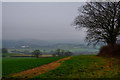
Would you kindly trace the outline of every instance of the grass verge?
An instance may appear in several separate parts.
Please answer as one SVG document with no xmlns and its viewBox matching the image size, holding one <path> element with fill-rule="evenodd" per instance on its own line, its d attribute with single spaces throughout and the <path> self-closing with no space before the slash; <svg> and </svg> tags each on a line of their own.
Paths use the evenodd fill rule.
<svg viewBox="0 0 120 80">
<path fill-rule="evenodd" d="M 61 64 L 61 66 L 54 70 L 46 72 L 46 73 L 36 76 L 35 78 L 120 78 L 120 64 L 119 66 L 120 61 L 119 59 L 111 58 L 106 58 L 100 57 L 93 55 L 83 55 L 79 56 L 74 56 L 70 59 L 65 61 Z"/>
</svg>

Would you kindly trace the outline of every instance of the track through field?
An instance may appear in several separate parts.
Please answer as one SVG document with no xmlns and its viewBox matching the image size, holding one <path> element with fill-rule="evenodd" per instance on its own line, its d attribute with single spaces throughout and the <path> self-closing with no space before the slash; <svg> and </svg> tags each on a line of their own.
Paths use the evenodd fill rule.
<svg viewBox="0 0 120 80">
<path fill-rule="evenodd" d="M 65 57 L 67 58 L 63 58 L 57 61 L 49 63 L 50 64 L 47 64 L 37 67 L 24 71 L 11 75 L 12 77 L 21 78 L 31 78 L 38 75 L 46 72 L 54 69 L 60 66 L 61 62 L 64 62 L 62 61 L 67 60 L 71 58 L 72 57 Z"/>
</svg>

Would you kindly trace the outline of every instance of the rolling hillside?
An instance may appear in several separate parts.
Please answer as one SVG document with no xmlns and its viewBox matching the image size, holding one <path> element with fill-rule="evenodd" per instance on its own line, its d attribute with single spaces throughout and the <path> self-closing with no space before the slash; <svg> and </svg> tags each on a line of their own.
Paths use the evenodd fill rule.
<svg viewBox="0 0 120 80">
<path fill-rule="evenodd" d="M 36 79 L 47 78 L 51 79 L 54 78 L 86 78 L 120 78 L 120 60 L 115 58 L 107 58 L 101 57 L 94 55 L 82 55 L 78 56 L 72 56 L 68 59 L 64 61 L 57 60 L 62 58 L 63 57 L 49 58 L 42 58 L 38 59 L 30 58 L 16 58 L 12 59 L 4 58 L 3 61 L 3 75 L 6 76 L 6 75 L 10 77 L 10 75 L 8 74 L 15 73 L 15 75 L 19 75 L 18 77 L 21 78 L 21 77 L 24 78 L 32 78 Z M 39 73 L 39 72 L 31 73 L 34 71 L 35 70 L 39 70 L 44 72 L 46 73 Z M 29 72 L 32 71 L 30 74 L 32 73 L 32 74 L 32 75 L 25 74 L 25 73 Z M 52 66 L 57 66 L 57 64 L 59 64 L 57 68 L 53 68 Z M 20 62 L 21 62 L 21 64 L 17 63 Z M 14 76 L 15 79 L 17 76 Z M 11 66 L 11 68 L 8 67 Z M 23 74 L 25 75 L 20 75 L 22 74 Z M 53 62 L 54 61 L 56 62 Z M 8 65 L 10 66 L 7 66 Z M 31 69 L 32 68 L 34 69 Z M 25 70 L 27 71 L 24 71 Z"/>
<path fill-rule="evenodd" d="M 119 59 L 111 58 L 105 58 L 92 55 L 82 55 L 80 56 L 74 56 L 70 59 L 65 61 L 65 63 L 64 61 L 60 67 L 54 70 L 46 72 L 46 73 L 36 76 L 35 78 L 120 78 L 120 67 L 119 63 L 120 65 L 120 61 Z"/>
</svg>

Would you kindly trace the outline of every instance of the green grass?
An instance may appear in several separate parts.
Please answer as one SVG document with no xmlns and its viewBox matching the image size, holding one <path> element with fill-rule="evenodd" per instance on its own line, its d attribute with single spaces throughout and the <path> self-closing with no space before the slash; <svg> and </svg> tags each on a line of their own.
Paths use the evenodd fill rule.
<svg viewBox="0 0 120 80">
<path fill-rule="evenodd" d="M 15 50 L 18 51 L 24 52 L 26 50 L 30 52 L 32 52 L 37 49 L 39 48 L 33 48 L 31 49 L 8 49 L 8 53 L 9 51 L 10 53 Z M 50 52 L 52 50 L 46 49 L 48 50 L 43 49 L 40 48 L 39 51 L 40 49 L 43 53 L 43 50 L 47 51 L 45 52 Z"/>
<path fill-rule="evenodd" d="M 20 55 L 21 54 L 13 53 L 2 53 L 3 58 L 4 57 L 8 57 L 16 55 Z"/>
<path fill-rule="evenodd" d="M 70 59 L 65 61 L 61 64 L 61 66 L 54 70 L 46 72 L 46 73 L 36 76 L 35 78 L 118 78 L 120 74 L 120 62 L 118 59 L 108 58 L 96 57 L 98 56 L 92 55 L 82 55 L 80 56 L 74 56 Z M 112 67 L 110 67 L 110 64 L 112 64 Z M 116 62 L 119 62 L 119 63 L 116 64 Z M 118 64 L 118 67 L 117 65 Z"/>
<path fill-rule="evenodd" d="M 49 63 L 60 59 L 64 57 L 52 57 L 50 58 L 3 58 L 2 61 L 2 73 L 3 77 L 8 75 L 11 74 L 23 71 L 29 69 L 39 66 L 41 66 L 41 65 Z"/>
<path fill-rule="evenodd" d="M 85 48 L 77 48 L 75 49 L 70 49 L 71 52 L 77 52 L 75 51 L 83 52 L 83 53 L 88 51 L 89 52 L 97 52 L 98 50 L 97 49 Z"/>
<path fill-rule="evenodd" d="M 77 52 L 75 51 L 80 52 L 87 52 L 85 51 L 90 52 L 97 52 L 99 48 L 95 48 L 97 49 L 91 47 L 89 48 L 64 48 L 66 47 L 60 49 L 69 50 L 72 52 Z M 21 51 L 25 51 L 26 50 L 30 52 L 32 52 L 37 49 L 32 48 L 34 49 L 8 49 L 9 53 L 10 52 L 14 50 Z M 43 50 L 47 51 L 45 52 L 50 52 L 51 50 L 55 51 L 57 49 L 52 48 L 54 49 L 45 49 L 47 50 L 44 49 L 40 49 L 43 53 Z"/>
<path fill-rule="evenodd" d="M 0 55 L 0 80 L 2 77 L 2 61 L 1 52 Z"/>
</svg>

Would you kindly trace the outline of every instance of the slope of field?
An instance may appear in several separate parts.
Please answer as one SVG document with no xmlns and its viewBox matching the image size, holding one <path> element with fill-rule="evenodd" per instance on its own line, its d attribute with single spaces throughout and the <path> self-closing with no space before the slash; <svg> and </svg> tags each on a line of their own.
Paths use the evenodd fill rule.
<svg viewBox="0 0 120 80">
<path fill-rule="evenodd" d="M 44 64 L 47 64 L 54 61 L 58 60 L 62 58 L 65 58 L 63 57 L 53 57 L 49 58 L 3 58 L 2 63 L 2 73 L 3 77 L 8 75 L 11 74 L 19 72 L 30 69 L 36 67 L 40 66 Z"/>
<path fill-rule="evenodd" d="M 56 61 L 52 62 L 48 64 L 47 64 L 37 67 L 27 70 L 17 73 L 16 73 L 12 75 L 10 75 L 10 77 L 21 78 L 33 78 L 33 77 L 46 72 L 52 70 L 53 70 L 60 66 L 62 61 L 63 63 L 64 61 L 69 59 L 72 57 L 65 57 L 67 58 L 63 58 Z"/>
<path fill-rule="evenodd" d="M 83 55 L 79 56 L 74 56 L 70 58 L 72 59 L 67 60 L 61 64 L 61 66 L 54 70 L 46 72 L 47 73 L 41 74 L 40 75 L 35 77 L 36 78 L 120 78 L 120 61 L 119 59 L 111 58 L 104 58 L 96 56 L 90 55 Z"/>
</svg>

